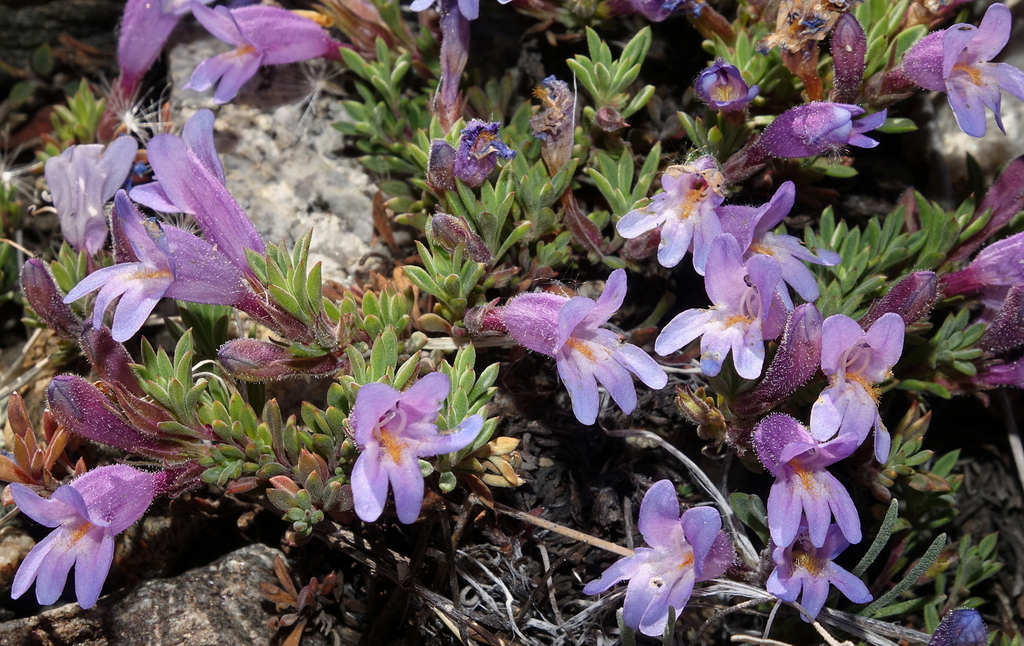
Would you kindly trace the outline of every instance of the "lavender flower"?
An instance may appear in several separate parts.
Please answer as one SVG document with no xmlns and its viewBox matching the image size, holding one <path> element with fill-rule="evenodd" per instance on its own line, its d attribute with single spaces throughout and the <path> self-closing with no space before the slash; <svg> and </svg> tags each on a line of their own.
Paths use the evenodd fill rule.
<svg viewBox="0 0 1024 646">
<path fill-rule="evenodd" d="M 875 431 L 875 455 L 879 462 L 885 463 L 889 455 L 890 437 L 877 411 L 878 390 L 874 387 L 888 378 L 891 368 L 902 354 L 905 325 L 899 314 L 887 313 L 881 317 L 865 332 L 857 322 L 845 315 L 834 315 L 824 321 L 822 329 L 822 370 L 831 381 L 813 405 L 810 420 L 811 433 L 816 440 L 825 441 L 836 435 L 854 437 L 857 445 L 864 441 L 873 427 Z"/>
<path fill-rule="evenodd" d="M 996 3 L 989 7 L 979 27 L 961 23 L 931 34 L 920 41 L 908 52 L 901 66 L 902 72 L 914 82 L 924 88 L 935 91 L 945 91 L 958 124 L 965 134 L 976 137 L 984 136 L 987 129 L 985 107 L 993 111 L 997 126 L 1006 134 L 1001 119 L 1001 91 L 1005 90 L 1018 99 L 1024 100 L 1024 72 L 1006 63 L 989 63 L 1003 48 L 1009 40 L 1012 22 L 1011 12 L 1004 4 Z"/>
<path fill-rule="evenodd" d="M 453 176 L 472 188 L 478 187 L 495 167 L 499 156 L 505 159 L 512 159 L 517 154 L 498 139 L 499 122 L 488 123 L 474 119 L 462 130 L 459 146 L 455 154 L 453 172 Z"/>
<path fill-rule="evenodd" d="M 475 20 L 479 15 L 479 0 L 458 0 L 458 7 L 461 14 L 469 20 Z M 414 11 L 422 11 L 435 5 L 438 0 L 415 0 L 409 7 Z M 512 0 L 497 0 L 502 4 L 506 4 Z"/>
<path fill-rule="evenodd" d="M 186 122 L 182 130 L 181 139 L 189 153 L 197 159 L 222 185 L 226 182 L 223 167 L 214 145 L 214 115 L 210 110 L 202 109 L 192 115 Z M 174 202 L 164 189 L 159 180 L 160 179 L 132 188 L 130 192 L 131 199 L 152 209 L 165 213 L 188 212 L 188 203 L 179 204 Z"/>
<path fill-rule="evenodd" d="M 201 92 L 218 83 L 213 100 L 219 104 L 229 102 L 262 65 L 273 65 L 297 62 L 320 57 L 336 56 L 341 44 L 334 40 L 316 22 L 281 8 L 257 5 L 230 10 L 224 7 L 207 8 L 196 0 L 192 0 L 191 7 L 194 17 L 216 37 L 236 48 L 203 61 L 193 71 L 190 81 L 185 87 Z"/>
<path fill-rule="evenodd" d="M 838 253 L 819 248 L 811 252 L 797 237 L 772 232 L 789 213 L 795 201 L 795 185 L 789 180 L 780 186 L 769 202 L 759 207 L 751 207 L 736 205 L 725 205 L 717 209 L 723 231 L 732 234 L 745 252 L 744 258 L 748 259 L 759 253 L 770 256 L 780 263 L 782 280 L 792 286 L 804 301 L 813 302 L 818 298 L 819 292 L 817 280 L 804 262 L 828 266 L 838 265 L 842 259 Z M 780 294 L 791 308 L 792 303 L 787 290 L 779 289 Z"/>
<path fill-rule="evenodd" d="M 751 101 L 757 96 L 759 89 L 757 85 L 749 87 L 742 77 L 739 70 L 722 59 L 717 59 L 715 63 L 701 72 L 694 84 L 695 92 L 698 98 L 710 107 L 718 111 L 727 113 L 745 110 Z"/>
<path fill-rule="evenodd" d="M 419 458 L 454 452 L 466 447 L 476 438 L 483 426 L 483 419 L 478 414 L 468 418 L 452 433 L 440 436 L 435 423 L 442 401 L 449 395 L 450 380 L 444 373 L 430 373 L 403 393 L 381 382 L 368 384 L 359 389 L 350 420 L 355 440 L 361 451 L 352 470 L 351 481 L 355 512 L 364 522 L 374 522 L 380 517 L 386 501 L 389 481 L 394 492 L 396 510 L 399 521 L 405 524 L 413 523 L 419 514 L 424 494 L 424 479 L 418 463 Z"/>
<path fill-rule="evenodd" d="M 718 511 L 711 507 L 698 507 L 689 509 L 680 515 L 678 500 L 671 480 L 660 480 L 650 487 L 641 503 L 638 527 L 649 547 L 637 549 L 634 555 L 619 560 L 606 570 L 600 578 L 587 584 L 582 591 L 586 594 L 600 594 L 623 580 L 629 579 L 623 610 L 623 619 L 626 625 L 649 636 L 663 635 L 668 619 L 670 606 L 678 614 L 689 600 L 695 583 L 709 580 L 723 575 L 734 559 L 733 549 L 726 534 L 721 530 L 722 524 Z"/>
<path fill-rule="evenodd" d="M 623 238 L 634 238 L 659 227 L 661 238 L 658 253 L 659 264 L 666 267 L 676 267 L 688 250 L 693 252 L 694 268 L 703 275 L 712 241 L 723 232 L 716 210 L 724 202 L 723 188 L 724 180 L 713 157 L 706 156 L 699 159 L 692 165 L 680 165 L 668 167 L 662 177 L 661 182 L 664 191 L 656 195 L 649 204 L 629 212 L 617 222 L 616 229 Z"/>
<path fill-rule="evenodd" d="M 701 336 L 701 370 L 708 376 L 718 375 L 725 359 L 731 350 L 737 374 L 746 379 L 755 379 L 760 376 L 764 360 L 764 340 L 776 338 L 781 332 L 785 321 L 785 307 L 777 291 L 781 275 L 779 263 L 769 256 L 757 255 L 744 264 L 735 238 L 729 234 L 722 234 L 713 240 L 708 257 L 705 286 L 713 305 L 708 309 L 692 309 L 682 312 L 667 324 L 655 342 L 655 351 L 664 357 Z"/>
<path fill-rule="evenodd" d="M 112 465 L 98 468 L 57 489 L 50 498 L 44 499 L 28 487 L 18 483 L 9 484 L 12 496 L 20 511 L 40 524 L 58 529 L 34 547 L 19 567 L 12 586 L 11 598 L 20 598 L 35 581 L 37 601 L 42 605 L 52 605 L 60 597 L 72 565 L 76 567 L 75 583 L 76 595 L 82 608 L 89 608 L 96 604 L 113 559 L 114 537 L 136 522 L 163 488 L 163 474 L 148 473 L 125 465 Z"/>
<path fill-rule="evenodd" d="M 967 294 L 998 287 L 1007 287 L 1024 282 L 1024 233 L 1018 233 L 993 243 L 984 248 L 965 269 L 943 276 L 941 292 L 947 296 Z"/>
<path fill-rule="evenodd" d="M 45 175 L 65 240 L 76 250 L 84 250 L 90 255 L 96 254 L 104 245 L 107 235 L 107 222 L 104 212 L 104 204 L 124 182 L 130 170 L 138 148 L 137 142 L 130 137 L 118 137 L 105 148 L 98 144 L 71 146 L 60 155 L 47 160 L 45 164 Z"/>
<path fill-rule="evenodd" d="M 225 187 L 217 171 L 221 166 L 211 158 L 212 145 L 197 143 L 198 134 L 191 138 L 192 145 L 175 135 L 163 134 L 153 138 L 147 147 L 148 158 L 161 189 L 169 202 L 182 212 L 191 214 L 200 226 L 206 238 L 244 274 L 252 274 L 244 250 L 249 249 L 261 255 L 265 253 L 265 244 L 250 220 Z M 206 132 L 205 127 L 199 129 L 198 124 L 196 130 Z"/>
<path fill-rule="evenodd" d="M 614 332 L 601 328 L 621 306 L 626 292 L 626 273 L 618 268 L 610 275 L 604 291 L 597 301 L 583 297 L 570 298 L 550 293 L 534 293 L 521 295 L 511 300 L 503 310 L 502 320 L 510 335 L 523 346 L 555 358 L 559 374 L 572 398 L 573 412 L 581 423 L 589 425 L 595 423 L 599 409 L 598 382 L 606 388 L 614 401 L 627 415 L 636 408 L 637 399 L 630 371 L 650 388 L 659 389 L 667 385 L 667 375 L 649 355 L 634 345 L 622 342 Z"/>
<path fill-rule="evenodd" d="M 864 148 L 872 148 L 878 145 L 876 141 L 862 134 L 880 127 L 886 119 L 886 109 L 859 119 L 853 119 L 866 111 L 857 105 L 822 102 L 797 105 L 779 115 L 764 131 L 753 147 L 757 154 L 752 156 L 763 162 L 769 157 L 800 158 L 832 153 L 848 145 Z"/>
<path fill-rule="evenodd" d="M 977 347 L 993 354 L 1001 354 L 1024 344 L 1024 282 L 1009 289 L 998 312 L 991 321 L 982 337 L 978 340 Z"/>
<path fill-rule="evenodd" d="M 816 546 L 809 540 L 807 532 L 801 528 L 801 532 L 794 542 L 785 546 L 773 545 L 772 558 L 776 566 L 766 582 L 766 589 L 783 601 L 794 602 L 799 595 L 801 606 L 810 614 L 810 618 L 802 617 L 805 621 L 815 618 L 823 607 L 827 598 L 830 584 L 839 589 L 847 598 L 856 603 L 866 603 L 872 601 L 872 596 L 864 583 L 850 572 L 834 563 L 834 559 L 848 547 L 848 543 L 837 526 L 831 525 L 821 546 Z"/>
<path fill-rule="evenodd" d="M 455 122 L 459 120 L 462 110 L 462 103 L 459 88 L 462 74 L 468 59 L 470 38 L 469 18 L 461 13 L 459 0 L 441 0 L 439 25 L 441 33 L 441 76 L 437 93 L 438 102 L 436 111 L 443 129 L 447 132 Z"/>
<path fill-rule="evenodd" d="M 754 430 L 753 444 L 761 462 L 776 479 L 769 494 L 768 505 L 769 530 L 773 541 L 778 545 L 790 545 L 801 530 L 801 518 L 806 515 L 806 527 L 812 544 L 818 548 L 824 544 L 832 515 L 849 542 L 858 543 L 862 536 L 858 513 L 850 495 L 838 480 L 824 468 L 849 456 L 860 444 L 849 436 L 842 436 L 830 442 L 819 443 L 798 420 L 783 414 L 773 414 L 762 420 Z"/>
<path fill-rule="evenodd" d="M 118 61 L 121 71 L 120 88 L 125 96 L 133 96 L 144 76 L 159 56 L 168 37 L 181 18 L 190 11 L 189 0 L 128 0 L 123 16 L 118 45 Z M 211 0 L 198 0 L 207 5 Z"/>
<path fill-rule="evenodd" d="M 162 226 L 154 220 L 146 220 L 133 205 L 124 191 L 119 191 L 115 199 L 115 216 L 138 261 L 122 263 L 100 269 L 87 276 L 68 293 L 63 301 L 70 303 L 98 289 L 100 293 L 94 306 L 92 322 L 94 327 L 101 327 L 106 309 L 116 297 L 122 297 L 115 310 L 111 331 L 114 340 L 121 342 L 128 340 L 140 329 L 159 300 L 164 296 L 196 303 L 231 305 L 237 303 L 246 293 L 242 274 L 207 242 L 189 233 L 169 225 Z"/>
<path fill-rule="evenodd" d="M 979 371 L 978 375 L 973 380 L 977 383 L 985 387 L 1008 386 L 1024 389 L 1024 358 L 1020 358 L 1010 363 L 991 365 Z"/>
</svg>

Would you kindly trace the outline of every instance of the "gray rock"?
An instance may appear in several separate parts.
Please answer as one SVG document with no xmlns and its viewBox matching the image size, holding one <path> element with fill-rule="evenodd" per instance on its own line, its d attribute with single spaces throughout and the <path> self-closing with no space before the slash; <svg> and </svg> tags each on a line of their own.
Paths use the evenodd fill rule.
<svg viewBox="0 0 1024 646">
<path fill-rule="evenodd" d="M 228 188 L 268 242 L 293 241 L 310 229 L 314 230 L 309 262 L 323 262 L 323 277 L 348 283 L 349 268 L 368 252 L 373 231 L 371 197 L 375 189 L 355 159 L 343 156 L 344 138 L 331 124 L 347 117 L 339 101 L 323 90 L 330 87 L 333 64 L 309 64 L 266 67 L 250 81 L 230 104 L 218 106 L 212 102 L 212 91 L 200 94 L 183 88 L 197 63 L 229 48 L 196 27 L 185 25 L 182 40 L 170 48 L 169 63 L 172 82 L 171 99 L 176 127 L 200 108 L 210 108 L 217 114 L 216 127 L 217 147 L 224 162 Z"/>
<path fill-rule="evenodd" d="M 21 646 L 25 645 L 58 646 L 84 645 L 98 646 L 269 646 L 273 641 L 267 622 L 273 616 L 273 605 L 265 600 L 259 588 L 259 582 L 275 584 L 274 559 L 281 552 L 261 544 L 255 544 L 236 551 L 207 566 L 170 579 L 148 581 L 132 590 L 105 596 L 91 609 L 83 610 L 76 604 L 69 604 L 33 617 L 0 623 L 0 646 Z M 312 646 L 328 643 L 321 635 L 313 633 L 305 635 L 302 644 Z"/>
</svg>

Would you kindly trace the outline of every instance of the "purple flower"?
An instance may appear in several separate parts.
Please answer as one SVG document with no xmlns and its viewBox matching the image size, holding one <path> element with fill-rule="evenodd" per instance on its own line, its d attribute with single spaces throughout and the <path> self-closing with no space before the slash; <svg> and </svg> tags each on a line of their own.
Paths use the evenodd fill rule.
<svg viewBox="0 0 1024 646">
<path fill-rule="evenodd" d="M 874 387 L 889 377 L 891 368 L 902 355 L 905 325 L 899 314 L 887 313 L 881 317 L 865 332 L 857 322 L 845 315 L 834 315 L 824 321 L 822 329 L 822 370 L 829 379 L 829 385 L 820 395 L 812 408 L 810 419 L 811 434 L 821 442 L 837 435 L 854 437 L 857 445 L 863 442 L 873 427 L 875 431 L 875 455 L 879 462 L 885 463 L 889 455 L 890 437 L 877 411 L 878 390 Z"/>
<path fill-rule="evenodd" d="M 865 113 L 864 109 L 856 105 L 822 102 L 816 102 L 796 106 L 779 115 L 765 130 L 754 145 L 758 153 L 757 157 L 762 161 L 768 157 L 799 158 L 833 153 L 848 145 L 864 148 L 874 148 L 878 142 L 861 134 L 880 127 L 886 119 L 886 109 L 856 120 L 853 118 Z"/>
<path fill-rule="evenodd" d="M 221 184 L 225 184 L 225 175 L 222 164 L 214 146 L 214 115 L 210 110 L 200 109 L 187 120 L 182 130 L 181 139 L 189 153 L 195 157 Z M 149 183 L 134 187 L 130 192 L 131 199 L 152 209 L 165 213 L 188 212 L 188 204 L 179 204 L 172 201 L 157 179 Z"/>
<path fill-rule="evenodd" d="M 835 564 L 833 560 L 849 546 L 837 526 L 831 525 L 821 546 L 816 546 L 810 541 L 807 532 L 803 530 L 793 543 L 783 546 L 773 545 L 772 558 L 776 566 L 766 582 L 766 589 L 783 601 L 794 602 L 799 595 L 801 605 L 814 619 L 826 603 L 830 583 L 839 589 L 847 598 L 856 603 L 866 603 L 872 601 L 872 596 L 865 584 L 850 572 Z M 809 621 L 808 617 L 803 617 L 804 621 Z"/>
<path fill-rule="evenodd" d="M 558 372 L 571 396 L 574 414 L 581 423 L 589 425 L 596 421 L 599 408 L 598 382 L 605 387 L 617 405 L 628 415 L 636 408 L 637 399 L 630 371 L 650 388 L 659 389 L 667 385 L 667 375 L 649 355 L 635 345 L 625 343 L 612 331 L 601 328 L 621 306 L 626 293 L 626 273 L 618 268 L 609 277 L 605 289 L 597 301 L 583 297 L 570 298 L 550 293 L 534 293 L 521 295 L 511 300 L 503 310 L 502 320 L 510 335 L 520 344 L 530 349 L 555 358 Z"/>
<path fill-rule="evenodd" d="M 906 55 L 901 70 L 916 84 L 933 91 L 945 91 L 958 124 L 965 134 L 976 137 L 984 136 L 987 129 L 985 114 L 986 106 L 993 111 L 997 126 L 1005 133 L 1000 114 L 1001 91 L 1005 90 L 1017 98 L 1024 101 L 1024 72 L 1006 63 L 989 63 L 1003 48 L 1009 40 L 1012 22 L 1011 12 L 1004 4 L 996 3 L 989 7 L 979 27 L 961 23 L 927 36 L 916 44 Z"/>
<path fill-rule="evenodd" d="M 780 263 L 782 280 L 792 286 L 804 301 L 813 302 L 818 298 L 819 292 L 817 280 L 804 262 L 828 266 L 838 265 L 842 259 L 838 253 L 819 248 L 812 252 L 804 246 L 798 238 L 790 235 L 772 233 L 792 208 L 795 198 L 795 185 L 790 180 L 780 186 L 769 202 L 759 207 L 727 205 L 717 209 L 723 231 L 732 234 L 745 252 L 744 258 L 748 259 L 758 254 L 771 256 Z M 787 290 L 783 288 L 778 291 L 791 308 L 792 303 Z"/>
<path fill-rule="evenodd" d="M 777 289 L 781 276 L 779 263 L 769 256 L 757 255 L 744 264 L 735 237 L 723 233 L 712 242 L 705 277 L 705 287 L 713 305 L 708 309 L 692 309 L 682 312 L 667 324 L 655 342 L 655 351 L 664 357 L 701 336 L 701 368 L 706 376 L 718 375 L 730 350 L 737 373 L 745 379 L 755 379 L 760 376 L 764 360 L 764 340 L 777 338 L 785 322 L 785 307 Z"/>
<path fill-rule="evenodd" d="M 75 585 L 77 599 L 82 608 L 90 608 L 96 603 L 113 559 L 114 537 L 139 520 L 163 486 L 163 474 L 149 473 L 124 465 L 111 465 L 92 470 L 67 485 L 61 486 L 46 500 L 28 487 L 17 483 L 9 485 L 12 496 L 20 511 L 43 526 L 59 528 L 32 549 L 17 571 L 12 587 L 11 598 L 20 598 L 35 581 L 37 601 L 42 605 L 52 605 L 60 597 L 72 566 L 76 566 Z"/>
<path fill-rule="evenodd" d="M 678 501 L 672 481 L 661 480 L 652 485 L 645 495 L 640 508 L 638 527 L 649 547 L 637 549 L 634 555 L 619 560 L 606 570 L 600 578 L 587 584 L 582 591 L 586 594 L 600 594 L 623 580 L 629 579 L 623 610 L 623 619 L 626 625 L 649 636 L 663 635 L 668 620 L 670 607 L 675 609 L 677 616 L 689 600 L 695 583 L 720 577 L 733 562 L 734 552 L 727 536 L 722 530 L 720 513 L 712 507 L 698 507 L 689 509 L 680 515 Z"/>
<path fill-rule="evenodd" d="M 688 251 L 693 251 L 694 268 L 703 275 L 712 241 L 723 232 L 716 210 L 724 202 L 723 188 L 724 180 L 713 157 L 704 156 L 691 165 L 670 166 L 662 176 L 661 183 L 664 191 L 654 196 L 650 203 L 626 214 L 616 223 L 616 230 L 623 238 L 635 238 L 646 232 L 660 227 L 661 239 L 658 252 L 659 263 L 666 267 L 675 267 Z"/>
<path fill-rule="evenodd" d="M 424 479 L 419 466 L 419 458 L 454 452 L 466 447 L 476 438 L 483 426 L 483 419 L 478 414 L 468 418 L 452 433 L 441 436 L 435 423 L 443 400 L 449 395 L 450 380 L 444 373 L 431 373 L 422 378 L 403 393 L 383 383 L 369 383 L 359 390 L 350 420 L 355 440 L 361 451 L 352 470 L 351 479 L 355 513 L 365 522 L 374 522 L 380 517 L 386 501 L 389 481 L 393 490 L 398 520 L 405 524 L 414 523 L 420 511 L 424 494 Z"/>
<path fill-rule="evenodd" d="M 98 144 L 71 146 L 59 156 L 48 159 L 45 164 L 45 174 L 64 238 L 76 250 L 84 250 L 90 255 L 96 254 L 103 246 L 107 236 L 107 221 L 104 212 L 104 205 L 124 182 L 130 170 L 138 148 L 137 142 L 130 137 L 118 137 L 105 148 Z"/>
<path fill-rule="evenodd" d="M 460 3 L 456 0 L 441 0 L 439 25 L 441 33 L 441 50 L 440 54 L 441 72 L 437 94 L 438 102 L 437 111 L 443 130 L 448 131 L 453 123 L 459 120 L 462 110 L 459 87 L 463 71 L 469 55 L 470 34 L 469 19 L 460 12 Z"/>
<path fill-rule="evenodd" d="M 661 22 L 668 18 L 676 9 L 678 2 L 665 2 L 661 0 L 610 0 L 609 5 L 612 15 L 629 15 L 639 13 L 643 15 L 652 22 Z"/>
<path fill-rule="evenodd" d="M 475 20 L 479 15 L 479 0 L 458 0 L 458 8 L 461 14 L 468 20 Z M 434 6 L 439 0 L 414 0 L 410 6 L 411 10 L 419 12 Z M 506 4 L 512 0 L 497 0 L 502 4 Z"/>
<path fill-rule="evenodd" d="M 990 354 L 1001 354 L 1024 344 L 1024 282 L 1009 289 L 998 312 L 990 322 L 985 332 L 976 345 Z"/>
<path fill-rule="evenodd" d="M 872 303 L 868 312 L 857 322 L 863 327 L 868 327 L 886 313 L 893 312 L 899 315 L 907 326 L 915 323 L 930 312 L 938 299 L 939 283 L 936 273 L 928 271 L 919 271 L 908 275 L 890 289 L 886 295 Z"/>
<path fill-rule="evenodd" d="M 100 269 L 87 276 L 68 293 L 63 301 L 70 303 L 96 290 L 100 290 L 93 311 L 93 327 L 101 327 L 106 309 L 116 297 L 121 297 L 115 311 L 111 332 L 114 340 L 121 342 L 128 340 L 140 329 L 160 299 L 166 297 L 197 303 L 230 305 L 238 302 L 247 292 L 242 274 L 207 242 L 189 233 L 170 225 L 162 226 L 154 220 L 146 220 L 132 204 L 124 191 L 119 191 L 115 199 L 115 216 L 138 261 L 117 264 Z"/>
<path fill-rule="evenodd" d="M 316 22 L 281 8 L 258 5 L 229 10 L 225 7 L 207 8 L 196 0 L 192 0 L 191 7 L 194 17 L 215 37 L 235 47 L 235 49 L 202 61 L 193 72 L 190 81 L 185 87 L 201 92 L 218 83 L 213 101 L 220 104 L 230 101 L 244 84 L 256 73 L 260 66 L 298 62 L 319 57 L 336 56 L 341 44 L 331 38 Z"/>
<path fill-rule="evenodd" d="M 120 87 L 126 96 L 132 96 L 140 84 L 145 74 L 157 59 L 168 37 L 182 16 L 188 13 L 190 9 L 189 0 L 127 0 L 121 26 L 118 48 L 118 61 L 121 71 Z M 211 0 L 198 0 L 207 5 Z"/>
<path fill-rule="evenodd" d="M 147 148 L 148 158 L 160 187 L 168 202 L 182 212 L 191 214 L 199 225 L 207 239 L 244 274 L 252 274 L 246 258 L 245 248 L 263 255 L 265 251 L 265 244 L 250 220 L 222 183 L 221 177 L 217 174 L 220 164 L 212 159 L 212 147 L 198 142 L 198 131 L 205 132 L 205 127 L 200 129 L 201 119 L 197 124 L 194 136 L 190 135 L 191 146 L 181 138 L 168 134 L 158 135 L 151 140 Z"/>
<path fill-rule="evenodd" d="M 481 184 L 497 164 L 497 158 L 512 159 L 517 154 L 498 139 L 499 122 L 487 123 L 473 118 L 461 133 L 460 143 L 455 155 L 453 171 L 454 177 L 460 180 L 473 189 Z"/>
<path fill-rule="evenodd" d="M 833 58 L 833 82 L 832 101 L 839 103 L 855 103 L 859 95 L 865 69 L 865 61 L 867 46 L 866 34 L 853 13 L 842 13 L 835 23 L 831 38 L 831 51 Z"/>
<path fill-rule="evenodd" d="M 785 414 L 773 414 L 763 419 L 754 430 L 753 444 L 760 460 L 776 479 L 769 494 L 768 509 L 769 530 L 773 541 L 778 545 L 790 545 L 801 531 L 801 519 L 806 516 L 806 526 L 812 544 L 819 547 L 823 546 L 833 514 L 848 542 L 858 543 L 862 537 L 859 517 L 851 496 L 837 479 L 824 468 L 849 456 L 859 444 L 848 436 L 842 436 L 830 442 L 822 443 L 815 439 L 799 421 Z"/>
<path fill-rule="evenodd" d="M 748 87 L 737 68 L 727 63 L 722 59 L 717 59 L 715 63 L 701 72 L 694 85 L 695 92 L 698 98 L 713 109 L 726 113 L 745 110 L 748 105 L 757 95 L 759 90 L 758 86 Z"/>
<path fill-rule="evenodd" d="M 945 296 L 951 296 L 976 292 L 995 287 L 1008 287 L 1024 281 L 1024 233 L 1018 233 L 993 243 L 983 249 L 965 269 L 947 275 L 942 278 L 942 291 Z"/>
</svg>

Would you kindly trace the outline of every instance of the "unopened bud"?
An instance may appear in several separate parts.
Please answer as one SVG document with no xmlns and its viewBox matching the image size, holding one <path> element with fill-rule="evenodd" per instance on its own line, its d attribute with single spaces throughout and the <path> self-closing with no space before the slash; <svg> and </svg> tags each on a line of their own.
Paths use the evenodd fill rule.
<svg viewBox="0 0 1024 646">
<path fill-rule="evenodd" d="M 427 183 L 437 191 L 452 191 L 456 189 L 453 172 L 455 160 L 455 149 L 443 139 L 436 139 L 432 142 L 428 161 L 427 176 Z"/>
<path fill-rule="evenodd" d="M 928 314 L 934 306 L 938 298 L 938 279 L 935 273 L 930 271 L 922 271 L 910 274 L 890 289 L 884 297 L 873 302 L 867 314 L 859 320 L 861 326 L 866 330 L 885 313 L 893 312 L 900 315 L 905 325 L 909 326 Z"/>
<path fill-rule="evenodd" d="M 834 77 L 831 101 L 838 103 L 857 104 L 865 68 L 865 59 L 867 44 L 864 30 L 852 13 L 843 13 L 837 21 L 832 33 L 831 50 L 833 58 Z"/>
<path fill-rule="evenodd" d="M 80 344 L 83 352 L 100 379 L 109 384 L 119 384 L 135 395 L 143 396 L 144 392 L 139 385 L 131 369 L 132 358 L 122 344 L 113 340 L 110 330 L 104 327 L 95 328 L 88 324 L 81 336 Z"/>
<path fill-rule="evenodd" d="M 463 219 L 444 213 L 438 213 L 429 220 L 427 232 L 434 242 L 450 253 L 460 244 L 464 244 L 469 257 L 476 262 L 480 262 L 489 265 L 494 261 L 482 238 L 472 231 L 469 226 Z"/>
<path fill-rule="evenodd" d="M 622 117 L 620 113 L 614 108 L 610 106 L 604 106 L 597 110 L 595 117 L 595 124 L 601 129 L 607 132 L 613 132 L 629 125 Z"/>
<path fill-rule="evenodd" d="M 258 382 L 274 381 L 288 378 L 312 376 L 327 376 L 335 374 L 343 368 L 343 359 L 332 354 L 311 357 L 297 356 L 284 347 L 268 342 L 255 339 L 236 339 L 225 344 L 218 352 L 218 357 L 222 364 L 232 375 L 245 381 Z"/>
<path fill-rule="evenodd" d="M 1002 307 L 978 343 L 979 347 L 993 354 L 999 354 L 1010 350 L 1024 344 L 1024 282 L 1010 289 L 1006 296 Z"/>
<path fill-rule="evenodd" d="M 43 261 L 34 258 L 26 261 L 21 274 L 22 289 L 26 300 L 41 321 L 62 338 L 68 340 L 77 340 L 82 330 L 82 322 L 74 314 L 69 306 L 63 302 L 63 296 L 60 292 L 53 277 Z"/>
</svg>

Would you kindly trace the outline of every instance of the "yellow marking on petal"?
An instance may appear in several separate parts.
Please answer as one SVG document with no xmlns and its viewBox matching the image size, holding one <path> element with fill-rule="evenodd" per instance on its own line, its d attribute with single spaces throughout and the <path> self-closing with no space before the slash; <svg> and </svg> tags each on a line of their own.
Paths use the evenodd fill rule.
<svg viewBox="0 0 1024 646">
<path fill-rule="evenodd" d="M 803 551 L 795 550 L 793 552 L 795 567 L 806 570 L 811 576 L 820 576 L 827 564 L 826 559 L 817 558 Z"/>
<path fill-rule="evenodd" d="M 250 44 L 246 44 L 245 46 L 237 48 L 227 53 L 227 57 L 240 57 L 248 55 L 253 53 L 257 51 L 255 47 Z"/>
<path fill-rule="evenodd" d="M 292 10 L 291 12 L 296 15 L 310 20 L 322 27 L 327 28 L 332 27 L 335 21 L 329 17 L 316 11 L 302 10 Z"/>
<path fill-rule="evenodd" d="M 846 379 L 854 382 L 862 386 L 872 399 L 875 404 L 878 404 L 880 397 L 880 390 L 874 383 L 868 380 L 865 376 L 858 372 L 856 373 L 846 373 Z"/>
<path fill-rule="evenodd" d="M 959 63 L 953 66 L 953 71 L 958 71 L 966 74 L 974 85 L 979 86 L 985 85 L 982 76 L 981 70 L 975 66 L 971 66 L 961 63 Z"/>
<path fill-rule="evenodd" d="M 744 98 L 746 94 L 741 94 L 738 90 L 738 88 L 728 84 L 723 84 L 713 88 L 710 94 L 711 99 L 718 102 L 724 102 L 738 100 Z"/>
<path fill-rule="evenodd" d="M 76 527 L 67 534 L 68 538 L 71 543 L 76 543 L 84 537 L 92 528 L 94 524 L 86 522 Z"/>
<path fill-rule="evenodd" d="M 683 570 L 694 565 L 695 558 L 692 550 L 689 550 L 684 556 L 681 562 L 677 567 L 678 570 Z"/>
<path fill-rule="evenodd" d="M 594 350 L 588 342 L 572 337 L 570 337 L 565 343 L 566 346 L 581 354 L 590 361 L 596 361 Z"/>
<path fill-rule="evenodd" d="M 378 441 L 392 461 L 397 464 L 401 461 L 403 456 L 407 451 L 407 444 L 395 434 L 380 428 L 376 428 L 376 435 Z"/>
<path fill-rule="evenodd" d="M 163 278 L 173 278 L 173 275 L 170 270 L 150 268 L 145 268 L 125 275 L 124 280 L 147 280 Z"/>
<path fill-rule="evenodd" d="M 763 245 L 759 243 L 755 242 L 749 246 L 749 251 L 755 254 L 759 254 L 771 256 L 775 255 L 774 251 L 771 247 Z"/>
<path fill-rule="evenodd" d="M 724 324 L 723 322 L 724 327 L 731 327 L 737 324 L 742 323 L 748 325 L 754 323 L 754 318 L 749 316 L 739 315 L 734 315 L 725 319 Z"/>
</svg>

